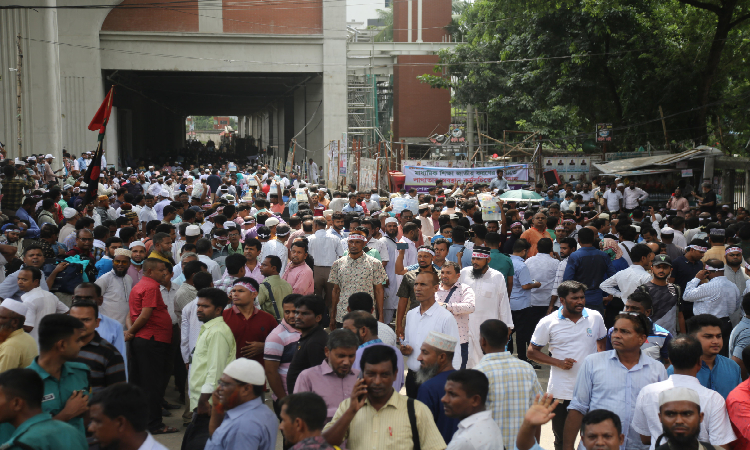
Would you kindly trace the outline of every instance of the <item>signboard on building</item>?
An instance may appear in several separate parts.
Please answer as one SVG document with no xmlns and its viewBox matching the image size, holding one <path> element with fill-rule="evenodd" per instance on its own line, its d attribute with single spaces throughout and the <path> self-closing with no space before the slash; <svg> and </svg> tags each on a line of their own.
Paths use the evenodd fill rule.
<svg viewBox="0 0 750 450">
<path fill-rule="evenodd" d="M 428 188 L 435 186 L 436 179 L 442 179 L 446 185 L 455 184 L 474 183 L 489 184 L 497 175 L 497 170 L 504 169 L 504 176 L 513 188 L 518 188 L 529 181 L 529 164 L 519 164 L 517 165 L 467 168 L 441 167 L 404 166 L 405 184 L 405 189 L 415 188 L 420 192 L 426 193 Z"/>
<path fill-rule="evenodd" d="M 596 142 L 612 142 L 613 127 L 611 123 L 600 123 L 596 125 Z"/>
</svg>

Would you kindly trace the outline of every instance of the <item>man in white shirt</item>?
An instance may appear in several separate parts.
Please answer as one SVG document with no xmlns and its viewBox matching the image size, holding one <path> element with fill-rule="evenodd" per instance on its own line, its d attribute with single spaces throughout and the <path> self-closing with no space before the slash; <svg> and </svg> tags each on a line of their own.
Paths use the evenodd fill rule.
<svg viewBox="0 0 750 450">
<path fill-rule="evenodd" d="M 655 255 L 646 244 L 636 244 L 630 249 L 630 253 L 633 263 L 630 267 L 617 273 L 600 284 L 600 288 L 605 292 L 617 298 L 626 299 L 640 286 L 651 280 L 651 274 L 648 272 L 651 268 Z"/>
<path fill-rule="evenodd" d="M 145 234 L 146 229 L 146 225 L 149 221 L 158 220 L 157 215 L 154 209 L 155 197 L 151 194 L 147 194 L 143 197 L 146 203 L 141 209 L 139 213 L 139 221 L 141 224 L 142 230 Z"/>
<path fill-rule="evenodd" d="M 603 195 L 603 197 L 606 201 L 607 208 L 613 216 L 617 214 L 623 206 L 623 197 L 622 193 L 618 190 L 616 185 L 614 183 L 610 186 L 610 190 L 606 191 Z"/>
<path fill-rule="evenodd" d="M 635 180 L 631 179 L 628 187 L 624 189 L 623 194 L 623 198 L 624 208 L 626 212 L 630 212 L 637 207 L 644 201 L 648 198 L 648 194 L 640 188 L 636 187 Z"/>
<path fill-rule="evenodd" d="M 28 311 L 25 317 L 24 328 L 38 343 L 38 332 L 39 324 L 46 315 L 58 313 L 65 313 L 70 309 L 65 305 L 53 294 L 40 288 L 41 276 L 41 271 L 34 267 L 26 267 L 18 271 L 18 275 L 17 280 L 20 291 L 25 293 L 21 296 L 21 300 L 26 306 Z"/>
<path fill-rule="evenodd" d="M 418 263 L 417 258 L 417 249 L 416 242 L 419 238 L 419 230 L 416 224 L 408 221 L 403 227 L 403 237 L 397 242 L 400 244 L 407 244 L 407 248 L 405 250 L 403 263 L 404 267 L 407 267 Z"/>
<path fill-rule="evenodd" d="M 388 261 L 385 266 L 386 273 L 389 281 L 384 290 L 384 323 L 390 323 L 397 309 L 399 300 L 397 292 L 403 277 L 395 274 L 395 266 L 397 250 L 397 244 L 396 239 L 398 232 L 398 222 L 396 218 L 390 217 L 385 220 L 385 224 L 383 228 L 383 237 L 379 240 L 385 246 L 388 257 Z"/>
<path fill-rule="evenodd" d="M 419 205 L 418 214 L 419 219 L 422 225 L 421 231 L 427 243 L 427 239 L 431 239 L 435 234 L 434 229 L 434 224 L 432 220 L 432 211 L 430 205 L 425 203 Z"/>
<path fill-rule="evenodd" d="M 669 358 L 674 370 L 674 374 L 664 381 L 651 384 L 642 389 L 637 398 L 632 424 L 633 429 L 641 435 L 642 442 L 650 444 L 650 450 L 656 449 L 656 441 L 663 431 L 662 424 L 659 417 L 659 393 L 675 388 L 687 388 L 695 391 L 700 399 L 700 411 L 704 416 L 700 426 L 699 441 L 707 442 L 716 447 L 721 446 L 728 448 L 728 444 L 737 439 L 732 427 L 727 411 L 725 401 L 721 394 L 711 389 L 702 386 L 696 376 L 701 368 L 701 358 L 703 351 L 700 341 L 692 335 L 682 335 L 672 340 L 669 346 Z"/>
<path fill-rule="evenodd" d="M 119 249 L 115 251 L 113 259 L 113 269 L 94 282 L 102 289 L 103 302 L 100 308 L 100 313 L 119 322 L 125 330 L 127 317 L 130 313 L 128 300 L 133 284 L 131 276 L 127 274 L 130 267 L 131 253 L 129 250 Z"/>
<path fill-rule="evenodd" d="M 607 332 L 601 314 L 597 311 L 585 308 L 585 295 L 586 285 L 569 279 L 560 284 L 557 289 L 561 305 L 558 311 L 544 317 L 537 325 L 532 336 L 527 355 L 529 359 L 551 366 L 547 392 L 560 401 L 556 409 L 552 425 L 556 448 L 563 448 L 563 432 L 569 405 L 572 399 L 577 375 L 583 361 L 588 355 L 605 350 L 605 340 Z M 542 353 L 541 349 L 548 345 L 552 356 Z"/>
<path fill-rule="evenodd" d="M 199 260 L 207 265 L 208 271 L 211 275 L 213 280 L 217 281 L 221 279 L 223 275 L 218 263 L 211 258 L 213 251 L 211 241 L 207 239 L 203 238 L 196 241 L 196 251 Z"/>
<path fill-rule="evenodd" d="M 469 339 L 468 358 L 466 367 L 474 367 L 482 358 L 483 354 L 480 343 L 480 327 L 483 322 L 492 319 L 499 319 L 510 329 L 514 328 L 509 299 L 505 278 L 502 273 L 489 267 L 491 249 L 487 247 L 475 247 L 472 251 L 471 266 L 461 269 L 460 283 L 467 285 L 475 292 L 475 311 L 469 315 Z M 455 363 L 453 367 L 461 367 Z"/>
<path fill-rule="evenodd" d="M 278 240 L 272 231 L 272 229 L 267 226 L 261 226 L 257 232 L 257 238 L 262 244 L 262 249 L 257 261 L 261 262 L 264 261 L 266 257 L 273 255 L 280 258 L 282 265 L 280 273 L 284 273 L 288 260 L 289 250 L 283 243 Z M 278 219 L 270 218 L 266 222 L 267 224 L 272 221 L 278 223 Z"/>
<path fill-rule="evenodd" d="M 455 371 L 448 376 L 445 386 L 446 394 L 442 403 L 446 417 L 460 420 L 458 427 L 451 440 L 446 450 L 495 450 L 503 440 L 502 432 L 492 417 L 492 411 L 486 409 L 486 403 L 489 391 L 489 381 L 486 375 L 480 371 L 469 369 Z"/>
<path fill-rule="evenodd" d="M 453 315 L 446 309 L 437 304 L 435 297 L 439 287 L 439 279 L 437 274 L 433 272 L 421 272 L 416 277 L 414 284 L 415 297 L 419 305 L 407 313 L 404 335 L 404 344 L 400 349 L 403 355 L 408 357 L 407 361 L 408 371 L 405 383 L 407 395 L 411 398 L 416 398 L 419 385 L 416 382 L 416 374 L 422 365 L 418 359 L 421 353 L 419 349 L 430 331 L 434 331 L 452 336 L 456 339 L 456 344 L 452 362 L 453 367 L 460 367 L 461 363 L 460 339 L 457 323 Z"/>
<path fill-rule="evenodd" d="M 326 229 L 327 223 L 325 218 L 321 217 L 316 217 L 313 223 L 314 229 L 314 234 L 308 238 L 308 251 L 314 262 L 313 274 L 314 282 L 315 294 L 324 298 L 326 302 L 326 305 L 330 305 L 332 300 L 333 285 L 328 283 L 331 267 L 334 262 L 343 255 L 340 245 L 341 239 L 335 235 L 328 233 Z"/>
<path fill-rule="evenodd" d="M 538 253 L 525 261 L 526 267 L 528 268 L 531 278 L 541 283 L 541 287 L 531 289 L 531 306 L 534 326 L 546 315 L 549 305 L 555 278 L 559 264 L 559 261 L 551 256 L 552 246 L 552 240 L 545 238 L 538 241 L 537 245 Z"/>
<path fill-rule="evenodd" d="M 314 184 L 318 184 L 319 172 L 318 165 L 314 162 L 312 158 L 310 158 L 308 162 L 309 164 L 309 181 Z"/>
</svg>

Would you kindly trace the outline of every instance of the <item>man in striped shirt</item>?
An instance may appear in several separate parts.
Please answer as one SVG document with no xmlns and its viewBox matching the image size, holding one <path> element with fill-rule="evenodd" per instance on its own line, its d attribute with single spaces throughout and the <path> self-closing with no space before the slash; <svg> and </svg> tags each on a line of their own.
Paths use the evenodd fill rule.
<svg viewBox="0 0 750 450">
<path fill-rule="evenodd" d="M 281 322 L 266 338 L 263 357 L 265 371 L 269 386 L 272 391 L 274 399 L 280 400 L 287 395 L 287 384 L 286 379 L 288 370 L 297 348 L 296 344 L 300 337 L 300 332 L 294 327 L 295 301 L 303 296 L 299 294 L 291 294 L 282 299 L 283 318 Z"/>
<path fill-rule="evenodd" d="M 96 330 L 100 322 L 98 315 L 98 306 L 94 301 L 83 300 L 74 302 L 70 310 L 70 315 L 80 320 L 84 325 L 84 332 L 80 338 L 83 345 L 75 361 L 88 365 L 90 369 L 90 385 L 93 393 L 117 383 L 126 382 L 125 365 L 122 356 L 112 344 L 101 338 Z"/>
</svg>

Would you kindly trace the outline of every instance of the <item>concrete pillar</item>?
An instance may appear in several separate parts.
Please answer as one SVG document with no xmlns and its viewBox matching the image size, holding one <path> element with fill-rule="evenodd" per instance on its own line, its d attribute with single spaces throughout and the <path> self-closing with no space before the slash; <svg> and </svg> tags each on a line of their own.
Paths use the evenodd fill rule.
<svg viewBox="0 0 750 450">
<path fill-rule="evenodd" d="M 323 136 L 318 147 L 311 139 L 309 143 L 316 150 L 312 157 L 319 163 L 326 158 L 322 148 L 329 140 L 341 140 L 343 132 L 347 131 L 348 122 L 347 107 L 347 93 L 346 60 L 346 2 L 334 2 L 327 4 L 323 9 L 323 30 L 324 35 L 323 52 L 324 71 L 323 76 L 323 104 L 318 113 L 324 117 L 323 126 Z M 318 122 L 314 121 L 310 126 L 314 126 Z M 326 167 L 327 157 L 324 162 Z M 327 175 L 328 170 L 324 170 Z"/>
<path fill-rule="evenodd" d="M 467 158 L 469 158 L 469 162 L 471 165 L 471 160 L 474 153 L 474 105 L 466 105 L 467 115 L 467 121 L 466 130 L 468 149 L 467 154 Z"/>
<path fill-rule="evenodd" d="M 298 132 L 304 128 L 306 123 L 307 123 L 305 111 L 306 110 L 305 87 L 303 86 L 294 91 L 294 134 L 300 134 L 295 138 L 298 144 L 294 160 L 293 165 L 303 165 L 305 160 L 305 152 L 301 147 L 309 148 L 306 141 L 307 129 L 306 129 L 300 133 Z"/>
<path fill-rule="evenodd" d="M 729 204 L 731 209 L 735 209 L 734 204 L 734 196 L 735 174 L 735 169 L 722 169 L 722 174 L 721 185 L 722 193 L 721 197 L 723 203 Z"/>
</svg>

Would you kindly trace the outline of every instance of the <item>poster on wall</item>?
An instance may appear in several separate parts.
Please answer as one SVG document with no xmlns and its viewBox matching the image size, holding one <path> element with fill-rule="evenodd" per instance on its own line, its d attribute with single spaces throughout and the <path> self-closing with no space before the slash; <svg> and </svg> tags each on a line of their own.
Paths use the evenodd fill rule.
<svg viewBox="0 0 750 450">
<path fill-rule="evenodd" d="M 468 168 L 425 167 L 421 166 L 404 166 L 405 184 L 405 189 L 415 188 L 420 192 L 427 192 L 428 188 L 434 186 L 436 180 L 442 179 L 445 185 L 471 183 L 489 184 L 497 175 L 497 170 L 504 169 L 504 175 L 513 189 L 518 189 L 522 185 L 528 183 L 530 172 L 528 163 L 517 165 Z"/>
</svg>

